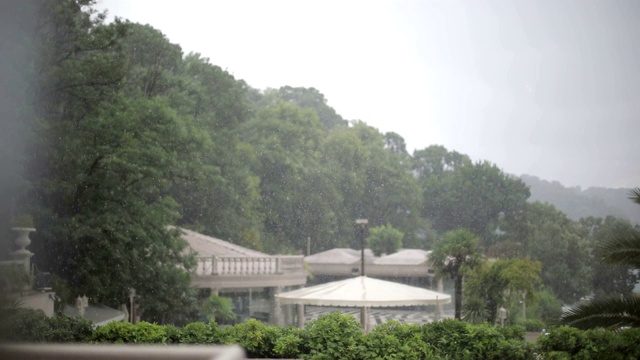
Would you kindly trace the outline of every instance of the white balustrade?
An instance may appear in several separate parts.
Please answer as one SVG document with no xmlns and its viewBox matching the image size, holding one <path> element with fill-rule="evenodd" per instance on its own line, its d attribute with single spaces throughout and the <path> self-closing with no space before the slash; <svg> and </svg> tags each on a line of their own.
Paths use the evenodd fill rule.
<svg viewBox="0 0 640 360">
<path fill-rule="evenodd" d="M 262 257 L 222 257 L 201 257 L 197 258 L 197 262 L 196 275 L 217 275 L 221 276 L 230 275 L 266 275 L 284 273 L 304 272 L 303 256 L 284 256 Z"/>
</svg>

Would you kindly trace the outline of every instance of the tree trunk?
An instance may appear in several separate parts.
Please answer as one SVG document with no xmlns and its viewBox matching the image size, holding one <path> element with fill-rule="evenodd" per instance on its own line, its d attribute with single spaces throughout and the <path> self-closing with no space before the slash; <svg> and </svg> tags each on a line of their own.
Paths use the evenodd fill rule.
<svg viewBox="0 0 640 360">
<path fill-rule="evenodd" d="M 455 319 L 460 320 L 461 320 L 462 297 L 462 293 L 463 277 L 462 275 L 456 275 L 455 280 L 454 278 L 455 296 Z"/>
</svg>

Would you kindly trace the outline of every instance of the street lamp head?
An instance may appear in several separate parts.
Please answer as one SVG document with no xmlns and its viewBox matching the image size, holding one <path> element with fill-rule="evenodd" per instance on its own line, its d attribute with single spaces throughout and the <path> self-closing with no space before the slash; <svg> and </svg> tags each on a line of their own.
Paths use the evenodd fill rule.
<svg viewBox="0 0 640 360">
<path fill-rule="evenodd" d="M 357 219 L 355 223 L 358 225 L 364 225 L 368 224 L 368 219 Z"/>
</svg>

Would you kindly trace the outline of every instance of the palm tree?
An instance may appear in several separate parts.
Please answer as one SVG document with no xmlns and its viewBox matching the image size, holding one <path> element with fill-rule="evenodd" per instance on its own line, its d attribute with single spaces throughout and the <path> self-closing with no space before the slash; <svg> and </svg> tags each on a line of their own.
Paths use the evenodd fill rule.
<svg viewBox="0 0 640 360">
<path fill-rule="evenodd" d="M 584 329 L 599 327 L 615 329 L 622 327 L 640 327 L 640 297 L 633 295 L 627 296 L 594 300 L 576 306 L 563 313 L 560 320 L 561 323 Z M 601 260 L 606 263 L 631 267 L 640 270 L 640 236 L 635 234 L 626 238 L 613 239 L 604 243 L 600 246 Z M 630 193 L 630 199 L 640 205 L 640 188 L 635 188 Z"/>
<path fill-rule="evenodd" d="M 481 263 L 481 253 L 479 249 L 479 241 L 477 237 L 467 229 L 458 229 L 445 233 L 442 240 L 437 243 L 430 257 L 430 262 L 438 277 L 443 277 L 447 275 L 454 280 L 455 302 L 455 319 L 461 320 L 462 298 L 462 288 L 464 275 Z"/>
</svg>

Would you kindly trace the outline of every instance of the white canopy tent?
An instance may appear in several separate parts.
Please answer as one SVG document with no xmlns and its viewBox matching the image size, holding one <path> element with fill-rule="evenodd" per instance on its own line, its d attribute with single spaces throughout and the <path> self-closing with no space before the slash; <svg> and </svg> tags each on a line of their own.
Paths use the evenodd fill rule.
<svg viewBox="0 0 640 360">
<path fill-rule="evenodd" d="M 362 309 L 361 323 L 366 330 L 366 307 L 386 307 L 432 305 L 436 305 L 450 303 L 451 299 L 450 295 L 425 289 L 363 276 L 356 277 L 300 289 L 276 295 L 281 304 L 313 305 L 322 306 L 357 307 Z M 303 314 L 299 314 L 299 325 L 303 324 L 300 319 Z"/>
</svg>

